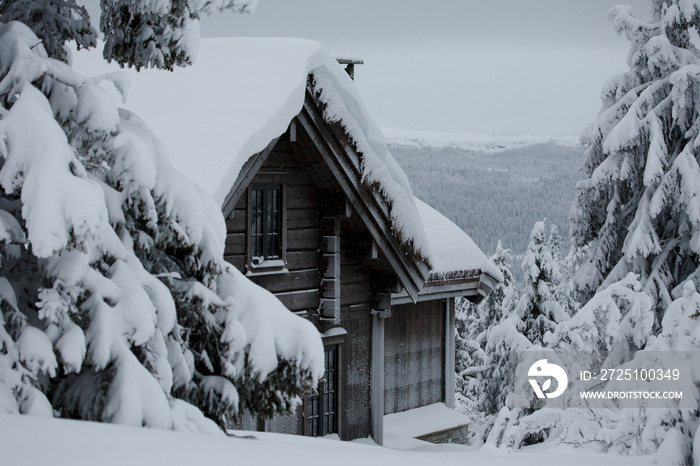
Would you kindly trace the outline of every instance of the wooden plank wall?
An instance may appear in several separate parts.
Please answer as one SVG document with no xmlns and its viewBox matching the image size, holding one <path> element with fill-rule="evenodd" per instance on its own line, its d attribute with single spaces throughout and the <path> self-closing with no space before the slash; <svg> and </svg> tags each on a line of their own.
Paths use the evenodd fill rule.
<svg viewBox="0 0 700 466">
<path fill-rule="evenodd" d="M 265 421 L 265 431 L 270 432 L 300 435 L 303 433 L 302 416 L 303 410 L 303 406 L 299 405 L 295 413 L 283 415 L 278 415 L 271 419 Z"/>
<path fill-rule="evenodd" d="M 369 234 L 356 214 L 345 216 L 344 196 L 332 196 L 335 191 L 325 192 L 315 185 L 309 173 L 309 166 L 291 151 L 287 142 L 280 140 L 254 179 L 252 183 L 283 183 L 287 217 L 286 257 L 289 273 L 251 276 L 252 280 L 275 294 L 291 311 L 318 310 L 320 303 L 319 293 L 320 283 L 320 229 L 321 213 L 339 215 L 342 220 L 340 239 L 340 294 L 340 324 L 348 333 L 342 349 L 343 354 L 341 416 L 341 437 L 346 440 L 370 436 L 370 397 L 371 311 L 375 296 L 368 258 L 371 247 Z M 227 233 L 225 255 L 226 260 L 245 273 L 246 259 L 247 193 L 237 203 L 227 222 Z M 292 433 L 295 429 L 295 416 L 285 416 L 267 422 L 267 430 Z M 330 321 L 321 321 L 316 323 L 322 332 L 337 324 Z M 296 417 L 297 434 L 302 433 Z M 314 158 L 310 152 L 307 157 Z"/>
<path fill-rule="evenodd" d="M 438 402 L 444 401 L 445 329 L 445 300 L 436 300 L 391 307 L 391 317 L 385 320 L 385 414 L 399 412 Z"/>
<path fill-rule="evenodd" d="M 281 274 L 250 276 L 251 280 L 272 292 L 292 311 L 311 309 L 317 309 L 319 305 L 319 289 L 320 279 L 318 266 L 320 258 L 319 253 L 320 234 L 319 227 L 320 217 L 319 212 L 318 191 L 305 171 L 303 165 L 288 147 L 288 143 L 280 142 L 271 153 L 258 174 L 254 177 L 253 183 L 283 183 L 284 196 L 286 205 L 286 256 L 289 273 Z M 227 220 L 227 233 L 224 258 L 242 272 L 246 273 L 246 231 L 247 219 L 246 208 L 248 200 L 246 192 L 237 203 L 232 213 Z"/>
<path fill-rule="evenodd" d="M 370 386 L 369 379 L 370 375 L 371 333 L 371 316 L 369 312 L 341 312 L 341 319 L 342 325 L 348 332 L 348 337 L 342 349 L 343 353 L 343 363 L 342 382 L 343 386 L 342 413 L 341 439 L 346 440 L 369 437 L 370 433 Z"/>
<path fill-rule="evenodd" d="M 371 245 L 369 233 L 359 228 L 357 215 L 353 214 L 350 218 L 342 216 L 340 241 L 341 253 L 341 326 L 347 330 L 348 336 L 343 349 L 344 366 L 343 379 L 343 425 L 341 429 L 343 440 L 369 437 L 371 431 L 370 390 L 371 356 L 371 311 L 375 295 L 372 285 L 372 278 L 367 260 Z"/>
<path fill-rule="evenodd" d="M 341 284 L 341 312 L 361 311 L 371 312 L 375 294 L 372 285 L 372 276 L 368 258 L 371 247 L 371 241 L 369 234 L 350 229 L 347 224 L 358 219 L 346 219 L 341 223 L 340 246 Z"/>
</svg>

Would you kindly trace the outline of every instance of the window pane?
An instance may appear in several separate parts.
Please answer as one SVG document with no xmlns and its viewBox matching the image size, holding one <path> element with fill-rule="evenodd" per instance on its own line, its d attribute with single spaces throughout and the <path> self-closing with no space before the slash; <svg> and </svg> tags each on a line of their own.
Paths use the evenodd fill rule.
<svg viewBox="0 0 700 466">
<path fill-rule="evenodd" d="M 318 391 L 318 395 L 310 396 L 305 399 L 305 405 L 304 412 L 306 416 L 305 422 L 306 430 L 306 435 L 313 436 L 325 435 L 338 432 L 337 421 L 338 399 L 336 393 L 336 388 L 338 384 L 337 373 L 336 368 L 338 364 L 338 345 L 324 347 L 325 359 L 325 366 L 326 370 L 323 379 L 319 382 Z"/>
<path fill-rule="evenodd" d="M 259 257 L 259 260 L 278 259 L 282 257 L 282 248 L 281 187 L 265 185 L 252 187 L 251 210 L 251 235 L 252 239 L 251 252 L 254 257 Z"/>
</svg>

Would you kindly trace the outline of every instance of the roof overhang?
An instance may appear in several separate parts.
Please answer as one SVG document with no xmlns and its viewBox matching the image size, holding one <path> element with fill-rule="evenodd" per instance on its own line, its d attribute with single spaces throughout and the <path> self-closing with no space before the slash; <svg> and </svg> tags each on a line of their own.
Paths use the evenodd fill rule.
<svg viewBox="0 0 700 466">
<path fill-rule="evenodd" d="M 392 232 L 392 224 L 390 216 L 390 206 L 385 198 L 376 190 L 366 188 L 362 181 L 361 158 L 349 140 L 342 141 L 344 135 L 334 135 L 324 120 L 322 113 L 308 89 L 303 108 L 297 118 L 309 135 L 352 206 L 359 214 L 377 245 L 387 259 L 405 291 L 415 301 L 429 274 L 430 269 L 427 263 L 418 257 L 411 257 Z"/>
<path fill-rule="evenodd" d="M 436 278 L 428 279 L 419 293 L 417 299 L 412 299 L 408 294 L 404 292 L 392 294 L 391 299 L 392 306 L 414 302 L 428 301 L 458 297 L 463 297 L 477 304 L 488 295 L 499 282 L 497 279 L 484 272 L 478 271 L 470 271 L 461 277 L 444 279 Z"/>
</svg>

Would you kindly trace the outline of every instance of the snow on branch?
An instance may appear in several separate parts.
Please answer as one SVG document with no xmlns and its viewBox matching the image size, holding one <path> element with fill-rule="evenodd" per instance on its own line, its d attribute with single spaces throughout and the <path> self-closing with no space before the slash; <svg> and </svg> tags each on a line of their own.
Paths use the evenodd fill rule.
<svg viewBox="0 0 700 466">
<path fill-rule="evenodd" d="M 293 409 L 300 397 L 312 391 L 323 372 L 323 349 L 313 324 L 290 313 L 276 298 L 255 285 L 223 261 L 225 223 L 217 203 L 173 168 L 163 147 L 140 118 L 118 108 L 107 92 L 92 79 L 75 74 L 68 65 L 47 57 L 31 30 L 19 22 L 0 25 L 0 91 L 3 95 L 0 117 L 0 227 L 0 317 L 0 411 L 27 413 L 33 412 L 109 422 L 212 432 L 215 423 L 222 427 L 243 408 L 268 415 Z"/>
</svg>

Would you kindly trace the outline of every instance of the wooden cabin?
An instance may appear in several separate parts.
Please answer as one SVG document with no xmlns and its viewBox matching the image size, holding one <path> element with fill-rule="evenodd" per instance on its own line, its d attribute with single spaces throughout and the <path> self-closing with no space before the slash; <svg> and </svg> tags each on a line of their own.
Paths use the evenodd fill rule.
<svg viewBox="0 0 700 466">
<path fill-rule="evenodd" d="M 381 133 L 368 115 L 352 81 L 331 55 L 315 42 L 284 39 L 203 39 L 198 62 L 192 69 L 148 83 L 149 75 L 137 77 L 142 88 L 132 86 L 133 109 L 148 118 L 156 101 L 159 115 L 174 115 L 165 128 L 154 128 L 171 154 L 174 165 L 218 199 L 226 220 L 225 258 L 253 281 L 272 292 L 289 310 L 314 322 L 323 339 L 327 370 L 316 395 L 307 397 L 295 414 L 269 420 L 244 418 L 239 428 L 315 436 L 334 434 L 345 440 L 369 437 L 382 444 L 384 415 L 441 402 L 454 407 L 454 298 L 461 296 L 479 302 L 501 278 L 499 272 L 458 226 L 413 197 L 408 180 L 386 149 Z M 188 131 L 199 135 L 199 146 L 186 137 Z"/>
<path fill-rule="evenodd" d="M 382 444 L 383 416 L 440 402 L 454 407 L 454 299 L 460 295 L 479 302 L 498 280 L 479 268 L 457 269 L 434 275 L 428 261 L 406 246 L 393 234 L 388 201 L 362 181 L 362 157 L 343 128 L 327 120 L 312 84 L 307 85 L 303 108 L 289 123 L 287 130 L 247 160 L 222 204 L 227 227 L 225 258 L 257 284 L 274 293 L 289 310 L 314 322 L 323 338 L 327 371 L 316 396 L 307 397 L 298 413 L 266 421 L 257 420 L 255 429 L 312 436 L 336 434 L 343 440 L 370 437 Z M 450 221 L 444 218 L 430 227 L 442 229 Z M 459 241 L 467 236 L 460 230 Z M 423 204 L 421 210 L 433 210 Z M 313 72 L 307 81 L 314 82 Z"/>
</svg>

